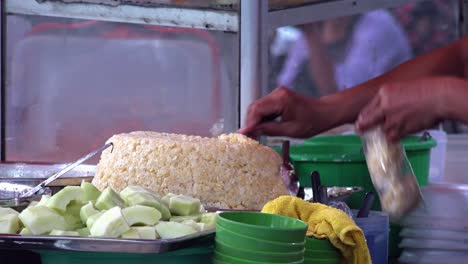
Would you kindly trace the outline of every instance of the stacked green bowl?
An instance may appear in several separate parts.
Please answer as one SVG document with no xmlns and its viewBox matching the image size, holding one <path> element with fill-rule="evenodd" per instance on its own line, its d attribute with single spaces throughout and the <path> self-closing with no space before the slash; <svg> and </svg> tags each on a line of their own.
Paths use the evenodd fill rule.
<svg viewBox="0 0 468 264">
<path fill-rule="evenodd" d="M 340 264 L 342 257 L 341 252 L 332 245 L 328 239 L 318 239 L 311 237 L 306 237 L 305 249 L 305 253 L 304 264 Z"/>
<path fill-rule="evenodd" d="M 214 263 L 223 264 L 237 263 L 242 264 L 281 263 L 291 263 L 295 264 L 303 263 L 305 250 L 305 236 L 308 225 L 302 221 L 292 218 L 278 215 L 255 212 L 223 212 L 217 217 L 215 250 Z"/>
</svg>

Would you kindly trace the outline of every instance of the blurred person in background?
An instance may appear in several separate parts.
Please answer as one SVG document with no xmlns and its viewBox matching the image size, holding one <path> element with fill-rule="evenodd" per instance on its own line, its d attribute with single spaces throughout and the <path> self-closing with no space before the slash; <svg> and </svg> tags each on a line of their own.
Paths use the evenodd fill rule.
<svg viewBox="0 0 468 264">
<path fill-rule="evenodd" d="M 317 96 L 330 94 L 340 90 L 346 89 L 373 78 L 386 72 L 405 61 L 411 58 L 411 48 L 404 31 L 396 19 L 388 12 L 384 10 L 376 10 L 363 15 L 343 17 L 323 22 L 314 23 L 301 26 L 301 31 L 293 32 L 295 40 L 290 42 L 291 47 L 287 49 L 285 59 L 276 81 L 277 86 L 289 87 L 295 90 L 295 80 L 301 76 L 304 68 L 302 65 L 306 62 L 307 71 L 314 85 L 310 88 L 318 91 L 305 94 Z"/>
<path fill-rule="evenodd" d="M 456 29 L 455 8 L 454 4 L 458 4 L 454 1 L 444 0 L 433 0 L 414 3 L 408 3 L 394 10 L 394 14 L 403 26 L 409 39 L 414 55 L 417 56 L 428 52 L 436 48 L 439 48 L 450 43 L 456 39 L 457 30 Z"/>
</svg>

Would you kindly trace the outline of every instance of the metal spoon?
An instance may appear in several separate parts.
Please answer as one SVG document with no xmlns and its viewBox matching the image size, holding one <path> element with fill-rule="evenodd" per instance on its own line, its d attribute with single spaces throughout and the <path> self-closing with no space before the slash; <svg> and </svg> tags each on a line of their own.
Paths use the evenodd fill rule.
<svg viewBox="0 0 468 264">
<path fill-rule="evenodd" d="M 288 141 L 284 141 L 282 145 L 282 154 L 283 162 L 280 168 L 280 172 L 281 178 L 283 182 L 287 188 L 290 195 L 293 196 L 298 196 L 300 184 L 299 183 L 299 179 L 290 161 L 289 150 L 290 142 Z"/>
<path fill-rule="evenodd" d="M 28 197 L 33 195 L 40 190 L 50 183 L 71 170 L 82 163 L 87 160 L 111 146 L 113 147 L 113 143 L 109 143 L 92 152 L 82 157 L 76 161 L 50 177 L 33 188 L 24 193 L 20 196 L 21 198 Z M 112 152 L 113 148 L 111 151 Z"/>
</svg>

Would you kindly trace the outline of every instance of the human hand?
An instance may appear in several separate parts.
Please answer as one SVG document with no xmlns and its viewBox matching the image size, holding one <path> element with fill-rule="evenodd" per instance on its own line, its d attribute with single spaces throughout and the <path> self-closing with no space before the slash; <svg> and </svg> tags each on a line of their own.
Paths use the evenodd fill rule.
<svg viewBox="0 0 468 264">
<path fill-rule="evenodd" d="M 331 109 L 329 105 L 319 99 L 303 96 L 280 86 L 267 96 L 256 101 L 249 106 L 247 117 L 246 126 L 238 132 L 255 138 L 262 134 L 272 136 L 284 136 L 300 138 L 304 138 L 312 136 L 330 128 L 332 119 L 329 114 Z M 280 117 L 281 121 L 264 120 L 273 116 Z"/>
<path fill-rule="evenodd" d="M 413 81 L 384 85 L 372 100 L 360 113 L 356 123 L 356 127 L 358 131 L 363 132 L 375 126 L 381 125 L 384 132 L 389 140 L 393 142 L 408 134 L 430 128 L 439 122 L 444 116 L 444 93 L 445 89 L 451 89 L 448 87 L 448 80 L 444 78 L 428 78 Z"/>
</svg>

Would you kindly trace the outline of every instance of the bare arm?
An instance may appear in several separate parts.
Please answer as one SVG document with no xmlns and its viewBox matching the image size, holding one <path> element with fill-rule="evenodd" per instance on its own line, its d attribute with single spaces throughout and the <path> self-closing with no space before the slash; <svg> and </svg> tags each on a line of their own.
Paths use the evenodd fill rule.
<svg viewBox="0 0 468 264">
<path fill-rule="evenodd" d="M 263 134 L 280 136 L 301 137 L 309 137 L 346 123 L 354 123 L 361 111 L 375 96 L 381 87 L 387 84 L 398 83 L 431 77 L 449 77 L 461 79 L 464 75 L 468 52 L 463 50 L 465 46 L 468 51 L 468 36 L 451 45 L 416 58 L 401 65 L 388 73 L 350 89 L 318 99 L 302 96 L 284 88 L 278 88 L 269 95 L 253 103 L 249 108 L 246 126 L 240 132 L 249 135 Z M 458 101 L 453 103 L 453 109 L 447 111 L 448 115 L 460 115 L 460 111 L 468 107 L 464 105 L 464 99 L 457 97 Z M 264 118 L 272 115 L 281 116 L 281 122 L 264 122 Z M 464 92 L 468 95 L 468 91 L 463 90 Z M 468 115 L 465 120 L 468 121 Z"/>
<path fill-rule="evenodd" d="M 468 46 L 468 36 L 449 46 L 434 51 L 411 60 L 399 66 L 393 70 L 383 75 L 350 89 L 322 98 L 323 101 L 335 106 L 336 111 L 333 111 L 331 120 L 335 120 L 331 126 L 337 126 L 342 124 L 354 122 L 362 108 L 375 96 L 381 86 L 388 83 L 408 81 L 431 76 L 442 76 L 463 77 L 465 64 L 463 46 Z"/>
</svg>

